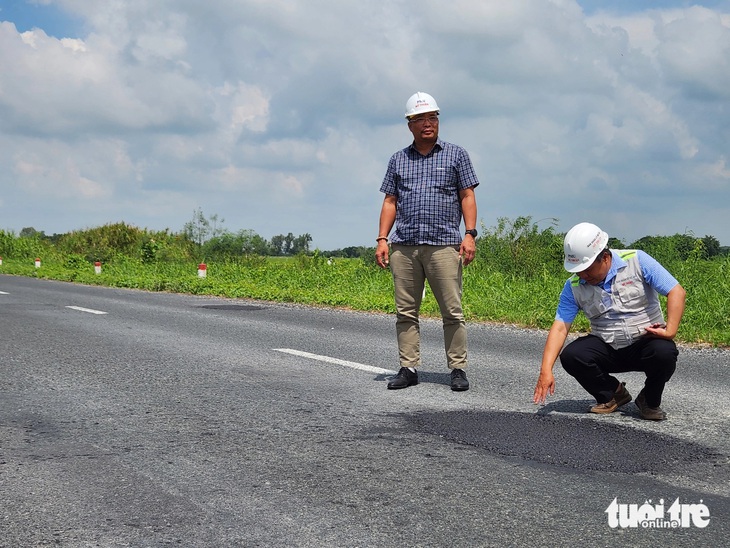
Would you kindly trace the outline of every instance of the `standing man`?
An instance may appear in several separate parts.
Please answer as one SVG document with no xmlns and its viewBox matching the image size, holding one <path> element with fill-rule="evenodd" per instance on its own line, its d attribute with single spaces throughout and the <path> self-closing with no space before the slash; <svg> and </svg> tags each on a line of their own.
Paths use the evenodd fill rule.
<svg viewBox="0 0 730 548">
<path fill-rule="evenodd" d="M 390 266 L 394 281 L 396 312 L 396 330 L 401 370 L 388 384 L 388 389 L 401 389 L 418 383 L 417 367 L 421 366 L 419 312 L 426 279 L 438 303 L 442 317 L 447 364 L 451 372 L 451 389 L 457 391 L 468 390 L 469 384 L 464 370 L 467 365 L 467 334 L 461 305 L 462 289 L 462 267 L 468 265 L 475 257 L 477 211 L 474 189 L 479 183 L 468 154 L 463 148 L 439 139 L 439 109 L 433 97 L 426 93 L 417 92 L 407 100 L 405 116 L 414 139 L 412 144 L 392 155 L 380 191 L 385 194 L 380 217 L 375 261 L 383 268 Z M 463 238 L 460 231 L 462 216 L 466 230 Z M 395 229 L 390 238 L 392 250 L 388 247 L 388 236 L 395 224 Z"/>
<path fill-rule="evenodd" d="M 675 371 L 678 352 L 674 340 L 684 311 L 686 292 L 674 277 L 652 257 L 640 250 L 611 250 L 607 248 L 608 235 L 593 223 L 579 223 L 567 233 L 564 240 L 564 269 L 575 274 L 566 281 L 561 293 L 555 320 L 549 332 L 543 353 L 540 373 L 534 393 L 534 403 L 544 403 L 547 395 L 555 392 L 555 381 L 552 370 L 558 355 L 565 370 L 577 380 L 598 402 L 589 411 L 601 414 L 611 413 L 632 400 L 624 382 L 620 382 L 611 374 L 639 370 L 647 374 L 644 386 L 635 401 L 642 419 L 662 421 L 667 416 L 660 406 L 665 384 Z M 591 334 L 578 338 L 563 348 L 572 323 L 581 309 L 591 323 Z M 667 319 L 666 324 L 657 294 L 667 296 Z"/>
</svg>

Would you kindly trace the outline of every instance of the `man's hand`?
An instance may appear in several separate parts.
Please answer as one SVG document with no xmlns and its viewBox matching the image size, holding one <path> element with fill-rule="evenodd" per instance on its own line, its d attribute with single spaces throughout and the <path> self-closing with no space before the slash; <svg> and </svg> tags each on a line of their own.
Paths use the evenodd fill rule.
<svg viewBox="0 0 730 548">
<path fill-rule="evenodd" d="M 386 240 L 379 240 L 376 251 L 376 261 L 378 265 L 382 268 L 387 268 L 389 264 L 389 248 L 388 244 Z"/>
<path fill-rule="evenodd" d="M 535 388 L 533 400 L 534 404 L 545 404 L 547 395 L 553 395 L 555 390 L 555 379 L 552 371 L 546 372 L 541 371 Z"/>
<path fill-rule="evenodd" d="M 556 319 L 550 328 L 543 353 L 538 381 L 534 392 L 533 401 L 537 404 L 544 404 L 546 399 L 547 395 L 553 395 L 555 390 L 555 379 L 552 370 L 566 340 L 571 327 L 571 323 L 567 323 Z"/>
<path fill-rule="evenodd" d="M 469 264 L 475 259 L 476 246 L 474 237 L 470 235 L 466 235 L 462 241 L 459 252 L 459 256 L 462 258 L 464 266 Z"/>
<path fill-rule="evenodd" d="M 666 324 L 655 323 L 645 328 L 646 333 L 653 337 L 667 339 L 671 340 L 675 337 L 666 330 Z"/>
</svg>

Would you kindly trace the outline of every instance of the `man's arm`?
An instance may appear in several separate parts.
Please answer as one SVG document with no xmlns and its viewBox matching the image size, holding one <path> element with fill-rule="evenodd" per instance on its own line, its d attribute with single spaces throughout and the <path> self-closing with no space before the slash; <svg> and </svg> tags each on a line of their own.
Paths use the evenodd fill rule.
<svg viewBox="0 0 730 548">
<path fill-rule="evenodd" d="M 378 236 L 376 252 L 376 261 L 379 266 L 383 268 L 387 268 L 389 261 L 389 257 L 388 236 L 394 224 L 396 215 L 397 198 L 393 195 L 386 194 L 383 203 L 380 216 Z"/>
<path fill-rule="evenodd" d="M 686 292 L 682 286 L 678 284 L 671 289 L 667 295 L 667 320 L 665 326 L 656 324 L 646 328 L 647 333 L 659 338 L 672 339 L 676 336 L 685 308 L 686 296 Z"/>
<path fill-rule="evenodd" d="M 642 250 L 638 250 L 637 254 L 645 281 L 660 294 L 667 296 L 667 318 L 666 325 L 656 324 L 646 328 L 646 333 L 659 338 L 672 339 L 676 336 L 685 308 L 686 292 L 676 279 L 655 259 Z"/>
<path fill-rule="evenodd" d="M 459 195 L 464 223 L 467 230 L 476 228 L 477 216 L 477 208 L 474 190 L 474 186 L 466 189 L 459 191 Z M 462 241 L 459 254 L 463 259 L 464 267 L 474 260 L 476 250 L 475 239 L 470 235 L 466 235 Z"/>
<path fill-rule="evenodd" d="M 564 322 L 556 319 L 550 328 L 543 352 L 541 367 L 539 377 L 535 388 L 533 400 L 535 404 L 541 404 L 545 403 L 547 395 L 553 395 L 555 390 L 555 379 L 552 370 L 566 340 L 572 324 Z"/>
</svg>

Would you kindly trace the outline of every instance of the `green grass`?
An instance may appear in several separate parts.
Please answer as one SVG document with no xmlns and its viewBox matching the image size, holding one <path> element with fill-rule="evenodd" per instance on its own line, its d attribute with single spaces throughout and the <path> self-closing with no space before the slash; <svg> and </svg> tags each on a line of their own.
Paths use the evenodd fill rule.
<svg viewBox="0 0 730 548">
<path fill-rule="evenodd" d="M 323 256 L 284 258 L 257 257 L 208 264 L 207 277 L 200 278 L 194 261 L 145 263 L 140 260 L 118 257 L 102 265 L 102 274 L 95 274 L 93 263 L 77 257 L 63 261 L 52 258 L 43 261 L 41 268 L 35 269 L 33 259 L 5 259 L 0 267 L 0 273 L 104 286 L 295 303 L 394 313 L 392 278 L 388 272 L 363 259 L 336 259 L 330 264 Z M 526 269 L 520 273 L 505 273 L 495 264 L 485 260 L 478 260 L 464 270 L 464 309 L 467 320 L 473 322 L 493 322 L 547 329 L 552 323 L 559 293 L 567 276 L 560 268 Z M 688 292 L 687 307 L 677 340 L 686 343 L 700 343 L 720 347 L 730 347 L 730 330 L 726 313 L 730 308 L 730 257 L 711 260 L 689 260 L 666 265 Z M 422 307 L 423 316 L 439 317 L 438 306 L 428 291 Z M 586 331 L 589 325 L 581 314 L 574 324 L 574 331 Z"/>
</svg>

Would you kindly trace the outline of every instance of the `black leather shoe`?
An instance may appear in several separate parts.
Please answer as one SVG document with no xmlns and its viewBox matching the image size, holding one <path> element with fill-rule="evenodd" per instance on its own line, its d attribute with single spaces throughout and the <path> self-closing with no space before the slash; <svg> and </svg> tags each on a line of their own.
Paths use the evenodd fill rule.
<svg viewBox="0 0 730 548">
<path fill-rule="evenodd" d="M 418 376 L 417 372 L 413 372 L 405 367 L 401 367 L 397 375 L 388 383 L 387 388 L 390 389 L 399 389 L 406 388 L 409 386 L 418 384 Z"/>
<path fill-rule="evenodd" d="M 462 369 L 452 369 L 451 374 L 451 389 L 454 391 L 465 391 L 469 389 L 469 381 L 467 380 L 465 371 Z"/>
</svg>

